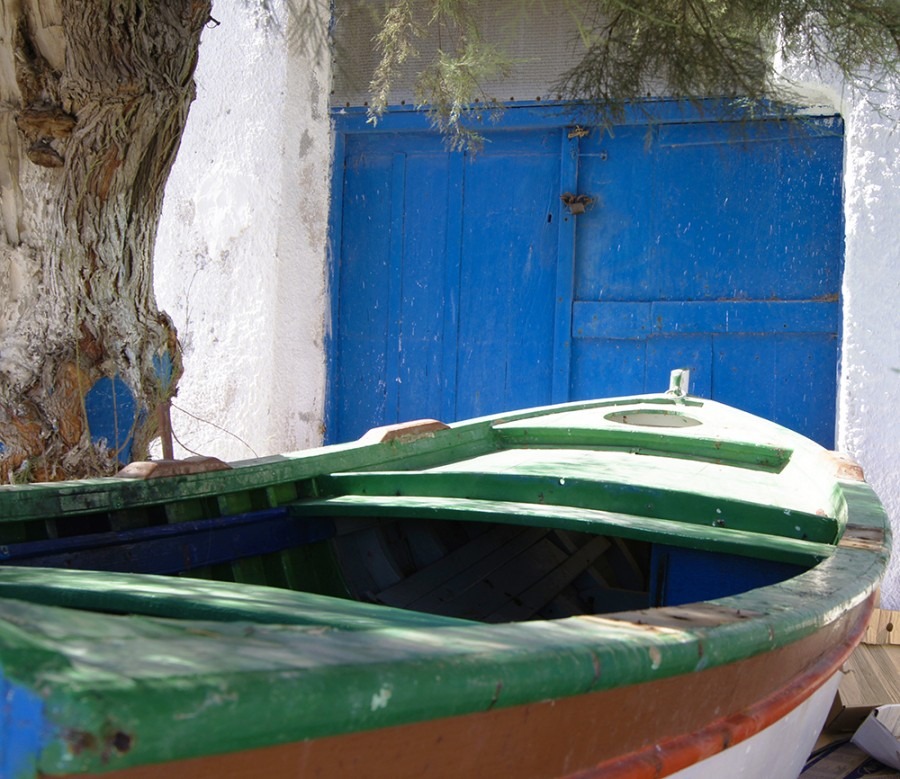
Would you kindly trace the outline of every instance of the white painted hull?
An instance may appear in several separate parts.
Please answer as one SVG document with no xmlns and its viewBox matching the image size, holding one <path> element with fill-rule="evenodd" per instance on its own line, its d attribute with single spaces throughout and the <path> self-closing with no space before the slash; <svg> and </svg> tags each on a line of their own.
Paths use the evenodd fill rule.
<svg viewBox="0 0 900 779">
<path fill-rule="evenodd" d="M 701 762 L 670 775 L 669 779 L 796 779 L 800 774 L 822 728 L 840 681 L 841 675 L 839 671 L 802 703 L 786 715 L 755 735 Z"/>
</svg>

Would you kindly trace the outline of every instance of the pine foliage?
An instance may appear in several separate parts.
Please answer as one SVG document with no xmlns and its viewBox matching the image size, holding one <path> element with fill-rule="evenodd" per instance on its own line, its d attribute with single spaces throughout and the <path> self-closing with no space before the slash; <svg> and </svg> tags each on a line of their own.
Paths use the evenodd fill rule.
<svg viewBox="0 0 900 779">
<path fill-rule="evenodd" d="M 763 101 L 788 104 L 792 98 L 791 84 L 777 72 L 779 54 L 799 59 L 864 89 L 896 90 L 900 84 L 900 0 L 556 0 L 560 13 L 571 13 L 579 29 L 581 57 L 560 79 L 555 91 L 566 98 L 590 102 L 605 119 L 613 120 L 626 103 L 660 93 L 691 99 L 711 97 L 735 98 L 745 106 Z M 463 119 L 473 106 L 493 103 L 479 85 L 511 67 L 503 52 L 480 33 L 478 9 L 489 10 L 490 3 L 473 0 L 388 0 L 376 44 L 382 59 L 373 79 L 371 115 L 374 121 L 388 105 L 391 81 L 403 66 L 418 71 L 418 102 L 430 110 L 437 125 L 458 141 L 465 136 Z M 416 39 L 437 26 L 442 43 L 432 62 L 417 62 Z M 549 5 L 551 0 L 522 0 L 528 5 Z"/>
<path fill-rule="evenodd" d="M 499 109 L 499 103 L 482 88 L 484 79 L 508 74 L 511 62 L 498 46 L 484 38 L 481 32 L 477 12 L 480 3 L 475 0 L 392 0 L 388 4 L 375 43 L 382 56 L 370 85 L 372 96 L 370 119 L 373 123 L 388 107 L 392 83 L 407 63 L 418 72 L 416 96 L 419 105 L 428 109 L 434 123 L 445 135 L 453 147 L 461 147 L 477 144 L 478 135 L 467 127 L 462 118 L 474 115 L 480 119 L 483 109 Z M 430 62 L 421 63 L 415 41 L 436 27 L 441 44 Z"/>
</svg>

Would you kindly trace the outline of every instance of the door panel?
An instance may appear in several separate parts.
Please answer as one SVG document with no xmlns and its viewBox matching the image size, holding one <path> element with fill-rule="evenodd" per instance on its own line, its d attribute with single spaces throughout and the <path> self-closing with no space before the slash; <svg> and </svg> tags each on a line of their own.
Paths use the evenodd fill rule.
<svg viewBox="0 0 900 779">
<path fill-rule="evenodd" d="M 444 328 L 444 246 L 446 241 L 448 208 L 458 208 L 458 202 L 448 203 L 448 160 L 445 154 L 412 154 L 405 155 L 403 210 L 403 222 L 392 226 L 392 240 L 397 240 L 393 229 L 401 230 L 402 254 L 395 266 L 401 281 L 396 304 L 396 348 L 387 352 L 396 358 L 398 368 L 394 391 L 387 393 L 398 420 L 440 416 L 443 391 L 443 368 L 442 351 Z"/>
<path fill-rule="evenodd" d="M 524 145 L 518 134 L 493 140 L 484 152 L 467 161 L 460 261 L 460 307 L 455 418 L 459 419 L 546 403 L 552 382 L 554 291 L 557 257 L 555 216 L 559 209 L 559 154 L 556 133 L 531 136 L 532 144 Z"/>
<path fill-rule="evenodd" d="M 374 425 L 427 416 L 451 420 L 547 402 L 552 378 L 552 337 L 559 186 L 558 131 L 496 133 L 475 157 L 445 150 L 430 134 L 351 139 L 346 143 L 336 317 L 328 441 L 352 440 Z"/>
<path fill-rule="evenodd" d="M 388 303 L 391 283 L 389 231 L 371 228 L 390 223 L 390 199 L 392 155 L 363 155 L 349 148 L 344 172 L 341 259 L 341 264 L 334 301 L 336 350 L 330 373 L 330 392 L 341 399 L 337 434 L 341 427 L 340 420 L 348 418 L 386 419 L 385 393 L 386 371 L 386 344 L 388 331 Z"/>
<path fill-rule="evenodd" d="M 842 240 L 841 212 L 833 207 L 840 203 L 841 137 L 802 137 L 799 129 L 772 121 L 733 126 L 729 124 L 679 125 L 659 129 L 658 151 L 654 156 L 654 178 L 659 196 L 655 222 L 659 239 L 657 253 L 657 299 L 758 300 L 789 300 L 810 299 L 836 293 L 839 273 L 831 259 Z"/>
<path fill-rule="evenodd" d="M 734 125 L 712 122 L 629 129 L 612 137 L 594 134 L 583 140 L 579 162 L 579 192 L 591 196 L 594 205 L 577 218 L 575 299 L 573 303 L 573 370 L 570 396 L 576 400 L 631 391 L 659 391 L 673 367 L 692 368 L 692 391 L 784 423 L 827 445 L 833 445 L 842 242 L 841 181 L 842 137 L 830 119 L 801 125 L 768 120 Z M 616 381 L 614 366 L 624 378 Z"/>
</svg>

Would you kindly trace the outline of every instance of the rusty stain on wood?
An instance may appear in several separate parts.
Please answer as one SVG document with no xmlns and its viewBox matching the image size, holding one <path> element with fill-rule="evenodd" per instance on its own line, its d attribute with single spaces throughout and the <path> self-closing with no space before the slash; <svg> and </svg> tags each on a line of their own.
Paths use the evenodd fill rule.
<svg viewBox="0 0 900 779">
<path fill-rule="evenodd" d="M 871 550 L 876 550 L 882 547 L 884 543 L 884 530 L 877 528 L 870 528 L 856 525 L 848 524 L 838 545 L 841 548 L 849 548 Z"/>
<path fill-rule="evenodd" d="M 864 482 L 865 478 L 864 472 L 861 466 L 847 454 L 835 452 L 829 452 L 829 455 L 832 459 L 835 465 L 835 473 L 838 478 L 853 481 Z"/>
</svg>

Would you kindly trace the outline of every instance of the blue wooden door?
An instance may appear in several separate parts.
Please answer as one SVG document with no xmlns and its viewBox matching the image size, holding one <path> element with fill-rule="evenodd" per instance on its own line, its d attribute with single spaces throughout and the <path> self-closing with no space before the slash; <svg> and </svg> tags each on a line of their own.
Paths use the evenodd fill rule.
<svg viewBox="0 0 900 779">
<path fill-rule="evenodd" d="M 734 405 L 786 425 L 828 445 L 833 445 L 842 251 L 841 182 L 842 141 L 840 127 L 830 120 L 803 125 L 774 121 L 738 125 L 710 122 L 621 129 L 613 139 L 593 134 L 581 142 L 579 186 L 594 198 L 594 206 L 578 219 L 571 389 L 573 399 L 594 396 L 598 377 L 616 366 L 615 393 L 653 391 L 665 386 L 670 368 L 680 365 L 692 368 L 692 392 Z"/>
<path fill-rule="evenodd" d="M 355 118 L 340 120 L 335 215 L 334 321 L 329 376 L 328 441 L 350 440 L 374 425 L 425 416 L 451 420 L 562 400 L 661 390 L 672 367 L 692 367 L 694 391 L 772 418 L 830 445 L 833 436 L 841 259 L 841 127 L 834 119 L 811 121 L 804 125 L 765 121 L 735 125 L 700 121 L 617 127 L 614 136 L 573 126 L 555 116 L 544 123 L 521 122 L 489 131 L 484 149 L 475 155 L 447 151 L 438 137 L 418 130 L 371 133 Z M 575 216 L 560 201 L 568 193 L 591 198 L 585 213 Z"/>
</svg>

